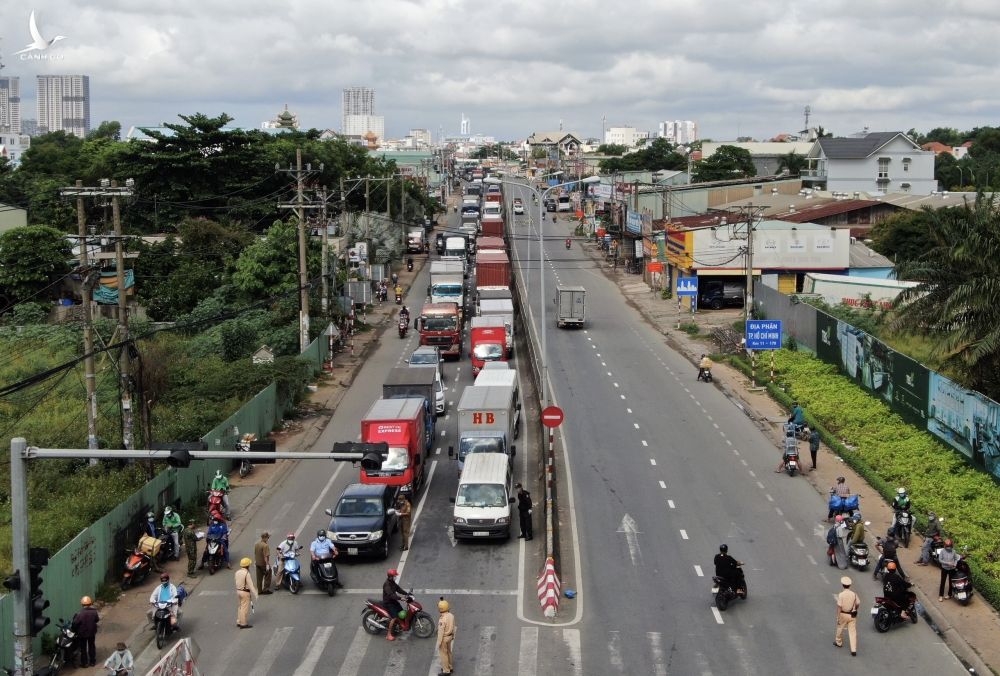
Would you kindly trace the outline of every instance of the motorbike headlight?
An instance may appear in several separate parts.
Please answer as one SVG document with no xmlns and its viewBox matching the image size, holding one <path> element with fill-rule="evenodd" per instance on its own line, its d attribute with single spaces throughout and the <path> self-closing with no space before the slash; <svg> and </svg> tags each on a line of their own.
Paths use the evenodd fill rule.
<svg viewBox="0 0 1000 676">
<path fill-rule="evenodd" d="M 461 517 L 455 517 L 454 519 L 454 523 L 457 524 L 465 525 L 467 523 L 466 522 L 465 518 Z"/>
<path fill-rule="evenodd" d="M 499 525 L 506 525 L 509 521 L 509 517 L 501 517 L 497 519 L 496 523 Z"/>
<path fill-rule="evenodd" d="M 372 531 L 369 535 L 369 541 L 377 541 L 381 539 L 383 535 L 383 530 Z"/>
</svg>

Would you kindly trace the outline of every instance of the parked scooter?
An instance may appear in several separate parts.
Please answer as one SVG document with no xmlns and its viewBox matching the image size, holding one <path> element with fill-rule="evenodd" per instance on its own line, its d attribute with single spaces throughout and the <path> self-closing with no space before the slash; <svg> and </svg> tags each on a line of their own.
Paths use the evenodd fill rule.
<svg viewBox="0 0 1000 676">
<path fill-rule="evenodd" d="M 746 580 L 742 568 L 742 562 L 739 562 L 738 567 L 739 576 L 738 580 L 732 581 L 727 581 L 718 576 L 713 576 L 714 587 L 712 588 L 712 592 L 715 596 L 716 607 L 721 611 L 725 611 L 732 600 L 739 599 L 745 600 L 748 596 Z"/>
<path fill-rule="evenodd" d="M 710 368 L 699 368 L 697 380 L 709 383 L 713 382 L 713 378 L 712 373 Z"/>
<path fill-rule="evenodd" d="M 299 544 L 294 551 L 286 555 L 280 559 L 279 564 L 283 567 L 282 586 L 293 594 L 297 594 L 301 588 L 300 565 L 297 556 L 297 552 L 303 548 Z"/>
<path fill-rule="evenodd" d="M 918 614 L 916 608 L 916 595 L 912 592 L 907 592 L 908 603 L 906 607 L 902 607 L 887 597 L 875 597 L 875 602 L 871 610 L 876 631 L 883 633 L 887 632 L 891 627 L 909 620 L 912 624 L 916 624 L 918 620 Z M 908 617 L 904 618 L 901 614 L 905 611 Z"/>
<path fill-rule="evenodd" d="M 312 581 L 320 588 L 326 590 L 329 596 L 334 596 L 337 587 L 340 586 L 338 569 L 333 558 L 312 561 L 310 572 Z"/>
<path fill-rule="evenodd" d="M 411 592 L 406 597 L 406 604 L 405 617 L 394 625 L 394 635 L 398 635 L 404 631 L 411 632 L 420 638 L 428 638 L 434 634 L 436 629 L 435 623 L 429 615 L 422 610 L 422 605 L 414 599 Z M 368 634 L 376 635 L 387 631 L 390 620 L 389 613 L 383 606 L 381 600 L 367 599 L 365 603 L 365 609 L 362 614 L 361 625 Z"/>
<path fill-rule="evenodd" d="M 894 515 L 894 519 L 888 530 L 888 534 L 894 536 L 904 547 L 908 547 L 911 535 L 913 521 L 911 512 L 907 509 L 896 510 Z"/>
</svg>

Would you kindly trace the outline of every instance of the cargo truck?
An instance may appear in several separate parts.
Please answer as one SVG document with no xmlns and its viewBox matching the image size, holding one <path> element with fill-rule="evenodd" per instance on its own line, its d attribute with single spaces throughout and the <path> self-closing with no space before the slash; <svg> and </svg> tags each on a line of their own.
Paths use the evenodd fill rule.
<svg viewBox="0 0 1000 676">
<path fill-rule="evenodd" d="M 382 387 L 382 399 L 396 399 L 418 397 L 425 399 L 427 406 L 427 413 L 434 411 L 435 415 L 426 416 L 427 433 L 430 438 L 434 438 L 435 430 L 435 416 L 444 413 L 443 396 L 441 403 L 441 411 L 436 410 L 438 406 L 437 395 L 437 369 L 423 368 L 394 367 L 390 371 Z"/>
<path fill-rule="evenodd" d="M 485 387 L 467 386 L 462 393 L 458 407 L 459 420 L 457 458 L 454 446 L 449 448 L 449 456 L 457 459 L 460 473 L 466 457 L 471 453 L 505 453 L 512 465 L 516 450 L 513 441 L 518 430 L 517 425 L 520 404 L 515 402 L 514 387 L 492 386 Z"/>
<path fill-rule="evenodd" d="M 585 319 L 585 289 L 581 286 L 558 286 L 554 302 L 557 308 L 556 315 L 557 326 L 561 328 L 567 326 L 583 327 Z"/>
<path fill-rule="evenodd" d="M 374 402 L 361 421 L 361 442 L 366 443 L 387 442 L 389 451 L 380 469 L 371 471 L 361 468 L 360 481 L 365 484 L 381 484 L 399 487 L 400 492 L 413 496 L 422 488 L 425 480 L 425 458 L 429 453 L 433 438 L 427 435 L 426 414 L 426 403 L 423 397 L 396 399 L 379 399 Z"/>
<path fill-rule="evenodd" d="M 470 354 L 473 376 L 479 373 L 486 361 L 506 361 L 508 353 L 507 348 L 507 333 L 505 327 L 499 326 L 478 326 L 470 329 Z"/>
<path fill-rule="evenodd" d="M 459 312 L 457 303 L 452 302 L 446 303 L 430 303 L 423 306 L 416 320 L 416 327 L 420 336 L 420 345 L 429 345 L 438 347 L 442 355 L 460 359 L 462 338 Z"/>
</svg>

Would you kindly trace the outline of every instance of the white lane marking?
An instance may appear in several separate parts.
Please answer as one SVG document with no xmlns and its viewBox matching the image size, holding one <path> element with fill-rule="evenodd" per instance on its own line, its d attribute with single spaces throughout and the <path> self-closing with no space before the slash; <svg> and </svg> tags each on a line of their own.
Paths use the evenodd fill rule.
<svg viewBox="0 0 1000 676">
<path fill-rule="evenodd" d="M 666 486 L 665 481 L 661 480 L 659 482 L 660 487 L 664 489 L 666 489 Z"/>
<path fill-rule="evenodd" d="M 667 670 L 664 660 L 664 655 L 661 640 L 661 633 L 657 632 L 648 632 L 647 636 L 649 640 L 652 653 L 654 670 L 654 676 L 666 676 Z"/>
<path fill-rule="evenodd" d="M 686 530 L 682 529 L 679 530 L 680 534 L 682 538 L 686 540 L 689 539 Z"/>
<path fill-rule="evenodd" d="M 410 535 L 411 543 L 415 536 L 419 518 L 428 495 L 438 461 L 431 461 L 430 469 L 423 489 L 423 493 L 418 503 L 417 508 L 413 511 L 410 530 Z M 408 557 L 410 550 L 402 551 L 402 555 L 396 568 L 399 573 L 401 579 Z"/>
<path fill-rule="evenodd" d="M 802 541 L 800 537 L 795 537 L 795 540 L 797 544 L 801 547 L 805 547 L 805 545 L 803 541 Z"/>
<path fill-rule="evenodd" d="M 641 442 L 644 447 L 648 447 L 648 443 L 646 440 L 642 440 Z"/>
<path fill-rule="evenodd" d="M 407 650 L 397 642 L 391 649 L 387 665 L 382 676 L 403 676 L 405 670 Z"/>
<path fill-rule="evenodd" d="M 569 662 L 572 667 L 572 673 L 579 676 L 583 676 L 582 658 L 580 632 L 578 629 L 562 629 L 562 637 L 569 651 Z"/>
<path fill-rule="evenodd" d="M 759 481 L 756 482 L 757 486 L 761 489 L 763 489 L 766 487 Z"/>
<path fill-rule="evenodd" d="M 780 508 L 776 507 L 775 508 L 776 513 L 780 516 L 783 516 L 783 512 Z"/>
<path fill-rule="evenodd" d="M 610 631 L 609 634 L 608 650 L 610 663 L 613 669 L 619 673 L 624 675 L 624 663 L 621 651 L 620 631 Z"/>
<path fill-rule="evenodd" d="M 700 565 L 694 565 L 694 569 L 698 577 L 703 577 L 704 575 L 703 571 Z"/>
<path fill-rule="evenodd" d="M 293 676 L 311 676 L 317 665 L 328 641 L 333 632 L 334 626 L 319 626 L 315 630 L 309 643 L 309 647 L 298 667 L 293 674 Z"/>
<path fill-rule="evenodd" d="M 655 459 L 651 458 L 650 461 L 650 462 L 652 466 L 656 466 L 656 464 L 657 464 Z"/>
<path fill-rule="evenodd" d="M 639 429 L 639 424 L 637 423 L 633 423 L 635 429 Z"/>
<path fill-rule="evenodd" d="M 522 627 L 518 661 L 518 676 L 536 676 L 537 670 L 538 636 L 539 632 L 538 627 Z"/>
<path fill-rule="evenodd" d="M 774 502 L 774 498 L 769 494 L 765 494 L 765 496 L 769 502 Z"/>
<path fill-rule="evenodd" d="M 669 500 L 667 501 L 669 508 L 673 509 L 675 508 L 675 504 L 673 500 Z"/>
<path fill-rule="evenodd" d="M 359 627 L 356 632 L 353 639 L 350 644 L 345 658 L 338 673 L 338 676 L 357 676 L 371 640 L 371 635 L 365 632 L 363 628 Z"/>
<path fill-rule="evenodd" d="M 786 520 L 784 523 L 785 525 L 789 530 L 794 532 L 794 528 L 792 524 Z"/>
<path fill-rule="evenodd" d="M 476 665 L 474 673 L 479 676 L 492 676 L 494 669 L 493 661 L 494 653 L 494 644 L 496 637 L 496 627 L 492 626 L 483 626 L 480 631 L 477 652 Z"/>
<path fill-rule="evenodd" d="M 813 565 L 818 565 L 818 564 L 815 558 L 811 555 L 807 554 L 807 558 L 812 564 Z"/>
<path fill-rule="evenodd" d="M 337 468 L 332 474 L 330 478 L 294 532 L 301 534 L 304 530 L 306 525 L 312 518 L 314 513 L 325 497 L 333 485 L 342 470 L 348 463 L 337 463 Z"/>
<path fill-rule="evenodd" d="M 293 627 L 287 626 L 276 629 L 267 642 L 260 656 L 258 657 L 253 670 L 249 672 L 249 676 L 267 676 L 279 653 L 292 631 Z"/>
<path fill-rule="evenodd" d="M 718 624 L 724 624 L 723 619 L 719 611 L 716 607 L 712 606 L 711 609 L 717 623 Z"/>
</svg>

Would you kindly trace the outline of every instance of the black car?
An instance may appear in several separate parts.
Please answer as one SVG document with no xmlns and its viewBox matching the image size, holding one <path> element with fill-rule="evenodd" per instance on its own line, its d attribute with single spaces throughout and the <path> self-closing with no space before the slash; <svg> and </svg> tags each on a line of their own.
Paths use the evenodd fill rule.
<svg viewBox="0 0 1000 676">
<path fill-rule="evenodd" d="M 328 530 L 330 539 L 336 544 L 340 556 L 352 556 L 375 555 L 383 559 L 388 558 L 391 535 L 398 529 L 398 515 L 395 509 L 398 487 L 381 484 L 352 483 L 346 487 L 338 500 L 336 508 L 324 510 L 331 518 Z"/>
</svg>

